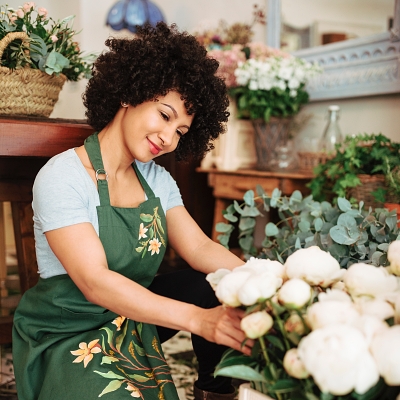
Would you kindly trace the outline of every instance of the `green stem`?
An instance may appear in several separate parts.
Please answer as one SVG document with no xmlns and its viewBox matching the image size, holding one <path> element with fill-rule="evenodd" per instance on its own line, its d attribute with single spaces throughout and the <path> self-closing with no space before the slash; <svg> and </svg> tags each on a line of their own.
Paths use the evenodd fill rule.
<svg viewBox="0 0 400 400">
<path fill-rule="evenodd" d="M 263 336 L 262 335 L 259 339 L 259 340 L 264 357 L 267 364 L 271 363 L 268 355 L 266 346 L 265 341 Z"/>
<path fill-rule="evenodd" d="M 290 350 L 291 348 L 290 344 L 286 336 L 286 331 L 283 324 L 282 320 L 277 312 L 276 316 L 277 322 L 282 333 L 283 339 L 287 350 Z"/>
</svg>

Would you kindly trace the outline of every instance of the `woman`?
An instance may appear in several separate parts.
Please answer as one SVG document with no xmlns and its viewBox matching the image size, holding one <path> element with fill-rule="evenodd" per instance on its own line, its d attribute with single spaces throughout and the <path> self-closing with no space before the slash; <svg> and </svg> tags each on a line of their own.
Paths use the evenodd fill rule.
<svg viewBox="0 0 400 400">
<path fill-rule="evenodd" d="M 88 122 L 98 132 L 86 139 L 84 146 L 66 151 L 51 159 L 42 169 L 35 180 L 33 205 L 36 247 L 40 278 L 37 285 L 25 293 L 15 314 L 13 342 L 16 381 L 19 400 L 42 399 L 119 399 L 131 397 L 146 399 L 179 399 L 159 344 L 180 330 L 191 331 L 194 349 L 199 363 L 199 376 L 194 389 L 195 399 L 233 399 L 234 395 L 229 378 L 213 377 L 214 369 L 227 345 L 249 355 L 251 342 L 242 346 L 245 336 L 240 329 L 241 311 L 220 307 L 204 275 L 221 267 L 232 269 L 244 262 L 206 237 L 184 208 L 177 186 L 169 174 L 152 160 L 158 156 L 175 150 L 178 159 L 205 155 L 225 126 L 228 102 L 224 82 L 215 75 L 219 63 L 208 58 L 205 49 L 191 36 L 159 22 L 156 28 L 146 27 L 139 30 L 136 39 L 110 39 L 105 42 L 110 50 L 98 58 L 84 96 Z M 167 242 L 193 268 L 154 278 L 165 251 Z"/>
</svg>

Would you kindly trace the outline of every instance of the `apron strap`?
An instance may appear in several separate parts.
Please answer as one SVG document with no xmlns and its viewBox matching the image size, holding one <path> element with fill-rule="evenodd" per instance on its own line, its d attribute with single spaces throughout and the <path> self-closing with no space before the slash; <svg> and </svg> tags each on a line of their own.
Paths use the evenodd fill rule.
<svg viewBox="0 0 400 400">
<path fill-rule="evenodd" d="M 102 159 L 101 154 L 100 146 L 98 138 L 98 134 L 97 132 L 90 136 L 84 141 L 84 145 L 88 155 L 91 163 L 93 167 L 96 172 L 96 177 L 101 206 L 110 205 L 110 199 L 108 187 L 108 176 L 106 171 L 105 171 Z M 143 188 L 145 192 L 148 199 L 152 199 L 155 198 L 155 194 L 148 184 L 139 170 L 135 162 L 132 165 Z M 100 179 L 99 176 L 104 175 L 106 179 Z"/>
<path fill-rule="evenodd" d="M 100 146 L 98 138 L 98 134 L 97 132 L 90 136 L 84 141 L 84 145 L 88 155 L 91 163 L 96 173 L 96 177 L 101 207 L 102 206 L 110 205 L 110 200 L 108 186 L 108 176 L 106 171 L 105 171 L 101 155 Z M 104 175 L 106 179 L 101 179 L 99 175 Z"/>
<path fill-rule="evenodd" d="M 146 180 L 145 180 L 135 162 L 132 165 L 142 186 L 146 194 L 148 199 L 152 199 L 155 198 L 155 195 L 153 191 L 148 184 Z"/>
</svg>

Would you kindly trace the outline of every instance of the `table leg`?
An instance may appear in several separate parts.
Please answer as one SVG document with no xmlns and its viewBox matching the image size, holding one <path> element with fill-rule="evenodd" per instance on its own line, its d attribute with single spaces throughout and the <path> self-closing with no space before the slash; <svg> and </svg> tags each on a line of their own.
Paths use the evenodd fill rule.
<svg viewBox="0 0 400 400">
<path fill-rule="evenodd" d="M 30 202 L 11 202 L 15 240 L 20 280 L 21 292 L 22 294 L 37 283 L 39 275 L 35 253 L 35 246 L 33 226 L 33 210 Z"/>
</svg>

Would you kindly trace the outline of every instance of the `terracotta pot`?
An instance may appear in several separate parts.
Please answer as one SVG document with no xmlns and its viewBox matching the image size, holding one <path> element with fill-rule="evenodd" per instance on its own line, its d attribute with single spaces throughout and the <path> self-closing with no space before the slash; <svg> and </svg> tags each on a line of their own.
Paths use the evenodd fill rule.
<svg viewBox="0 0 400 400">
<path fill-rule="evenodd" d="M 393 210 L 397 210 L 397 218 L 398 222 L 397 226 L 400 227 L 400 204 L 392 203 L 384 203 L 384 207 L 388 209 L 389 211 Z"/>
<path fill-rule="evenodd" d="M 246 383 L 239 386 L 239 393 L 238 400 L 274 400 L 269 396 L 267 395 L 255 390 L 251 388 L 249 383 Z"/>
</svg>

